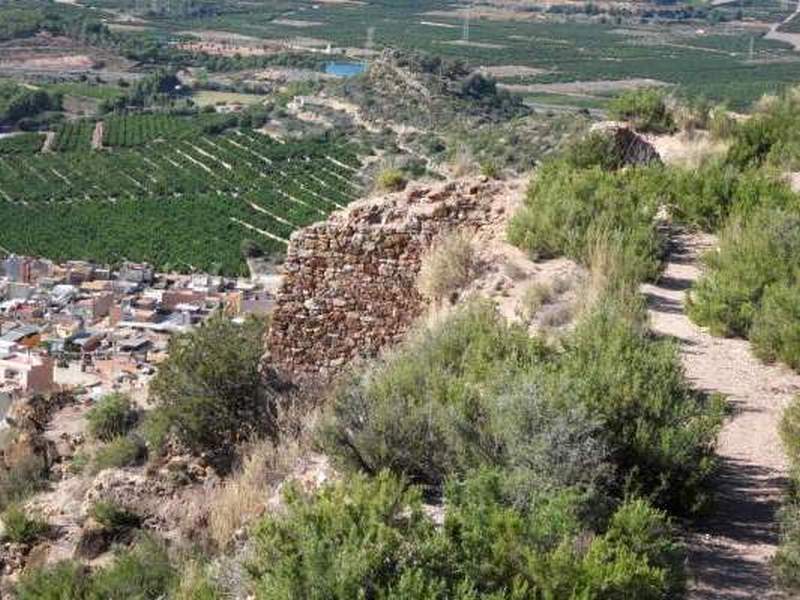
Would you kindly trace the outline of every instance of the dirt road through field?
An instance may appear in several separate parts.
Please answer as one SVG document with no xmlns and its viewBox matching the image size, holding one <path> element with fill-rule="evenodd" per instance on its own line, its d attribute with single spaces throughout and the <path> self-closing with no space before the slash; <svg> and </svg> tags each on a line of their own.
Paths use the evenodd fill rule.
<svg viewBox="0 0 800 600">
<path fill-rule="evenodd" d="M 748 341 L 713 337 L 690 321 L 685 312 L 686 293 L 700 274 L 699 256 L 715 242 L 710 236 L 677 233 L 672 236 L 671 253 L 664 274 L 658 285 L 647 285 L 642 288 L 649 302 L 652 329 L 657 334 L 673 338 L 680 344 L 681 356 L 689 380 L 700 390 L 725 394 L 733 407 L 733 413 L 726 422 L 720 437 L 718 452 L 721 459 L 721 468 L 715 482 L 716 504 L 710 515 L 699 518 L 689 538 L 690 600 L 775 600 L 783 597 L 773 585 L 770 561 L 776 550 L 778 534 L 776 516 L 786 484 L 787 466 L 776 428 L 783 408 L 800 389 L 800 377 L 784 367 L 765 365 L 752 355 Z"/>
</svg>

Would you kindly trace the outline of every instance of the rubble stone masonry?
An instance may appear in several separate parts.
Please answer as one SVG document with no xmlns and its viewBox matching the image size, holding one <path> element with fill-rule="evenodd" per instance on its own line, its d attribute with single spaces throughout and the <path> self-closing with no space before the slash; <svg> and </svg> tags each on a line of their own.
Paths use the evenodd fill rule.
<svg viewBox="0 0 800 600">
<path fill-rule="evenodd" d="M 284 280 L 279 291 L 266 342 L 265 364 L 292 378 L 325 378 L 335 374 L 354 359 L 376 355 L 381 349 L 398 342 L 424 310 L 424 302 L 415 285 L 422 254 L 437 237 L 455 228 L 477 229 L 498 217 L 492 211 L 490 200 L 501 184 L 483 178 L 428 187 L 415 187 L 403 192 L 357 202 L 325 221 L 296 232 L 292 237 L 284 266 Z"/>
</svg>

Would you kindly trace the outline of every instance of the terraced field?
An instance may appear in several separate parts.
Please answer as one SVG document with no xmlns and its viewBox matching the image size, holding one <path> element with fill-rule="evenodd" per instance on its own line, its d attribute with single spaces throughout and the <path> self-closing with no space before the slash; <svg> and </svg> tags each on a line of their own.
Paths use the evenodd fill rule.
<svg viewBox="0 0 800 600">
<path fill-rule="evenodd" d="M 266 252 L 281 253 L 292 231 L 321 219 L 360 196 L 361 190 L 355 178 L 361 161 L 346 144 L 323 139 L 281 143 L 256 132 L 238 130 L 221 135 L 172 140 L 129 149 L 42 154 L 35 156 L 0 155 L 0 245 L 13 252 L 43 255 L 56 259 L 82 258 L 113 262 L 123 259 L 150 261 L 160 267 L 184 270 L 191 268 L 234 274 L 246 272 L 240 248 L 243 239 L 254 239 Z"/>
</svg>

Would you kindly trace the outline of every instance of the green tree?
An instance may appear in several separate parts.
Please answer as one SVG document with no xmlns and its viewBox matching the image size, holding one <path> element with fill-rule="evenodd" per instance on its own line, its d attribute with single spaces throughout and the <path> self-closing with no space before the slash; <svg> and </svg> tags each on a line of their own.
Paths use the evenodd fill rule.
<svg viewBox="0 0 800 600">
<path fill-rule="evenodd" d="M 263 351 L 264 320 L 250 318 L 240 325 L 221 315 L 216 315 L 194 330 L 173 338 L 168 349 L 169 358 L 162 363 L 151 385 L 151 397 L 179 439 L 196 451 L 225 451 L 231 449 L 232 445 L 259 434 L 272 432 L 278 392 L 263 383 L 260 368 Z"/>
</svg>

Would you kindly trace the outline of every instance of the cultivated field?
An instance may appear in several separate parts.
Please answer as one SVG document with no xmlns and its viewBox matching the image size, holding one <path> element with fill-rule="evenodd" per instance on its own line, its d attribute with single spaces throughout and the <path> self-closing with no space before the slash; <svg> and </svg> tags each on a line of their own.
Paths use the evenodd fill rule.
<svg viewBox="0 0 800 600">
<path fill-rule="evenodd" d="M 194 136 L 187 140 L 173 134 L 189 131 L 172 129 L 173 139 L 137 148 L 108 151 L 90 151 L 91 124 L 82 122 L 57 134 L 55 148 L 77 150 L 34 155 L 0 154 L 0 245 L 14 252 L 34 254 L 60 259 L 83 257 L 112 262 L 124 258 L 150 261 L 162 268 L 193 268 L 230 273 L 246 271 L 239 249 L 243 239 L 254 239 L 265 251 L 281 253 L 292 231 L 319 220 L 361 195 L 355 174 L 361 163 L 355 153 L 344 144 L 321 140 L 281 143 L 253 131 L 236 131 L 218 136 Z M 104 142 L 133 146 L 158 126 L 152 121 L 139 116 L 124 128 L 111 120 Z"/>
</svg>

